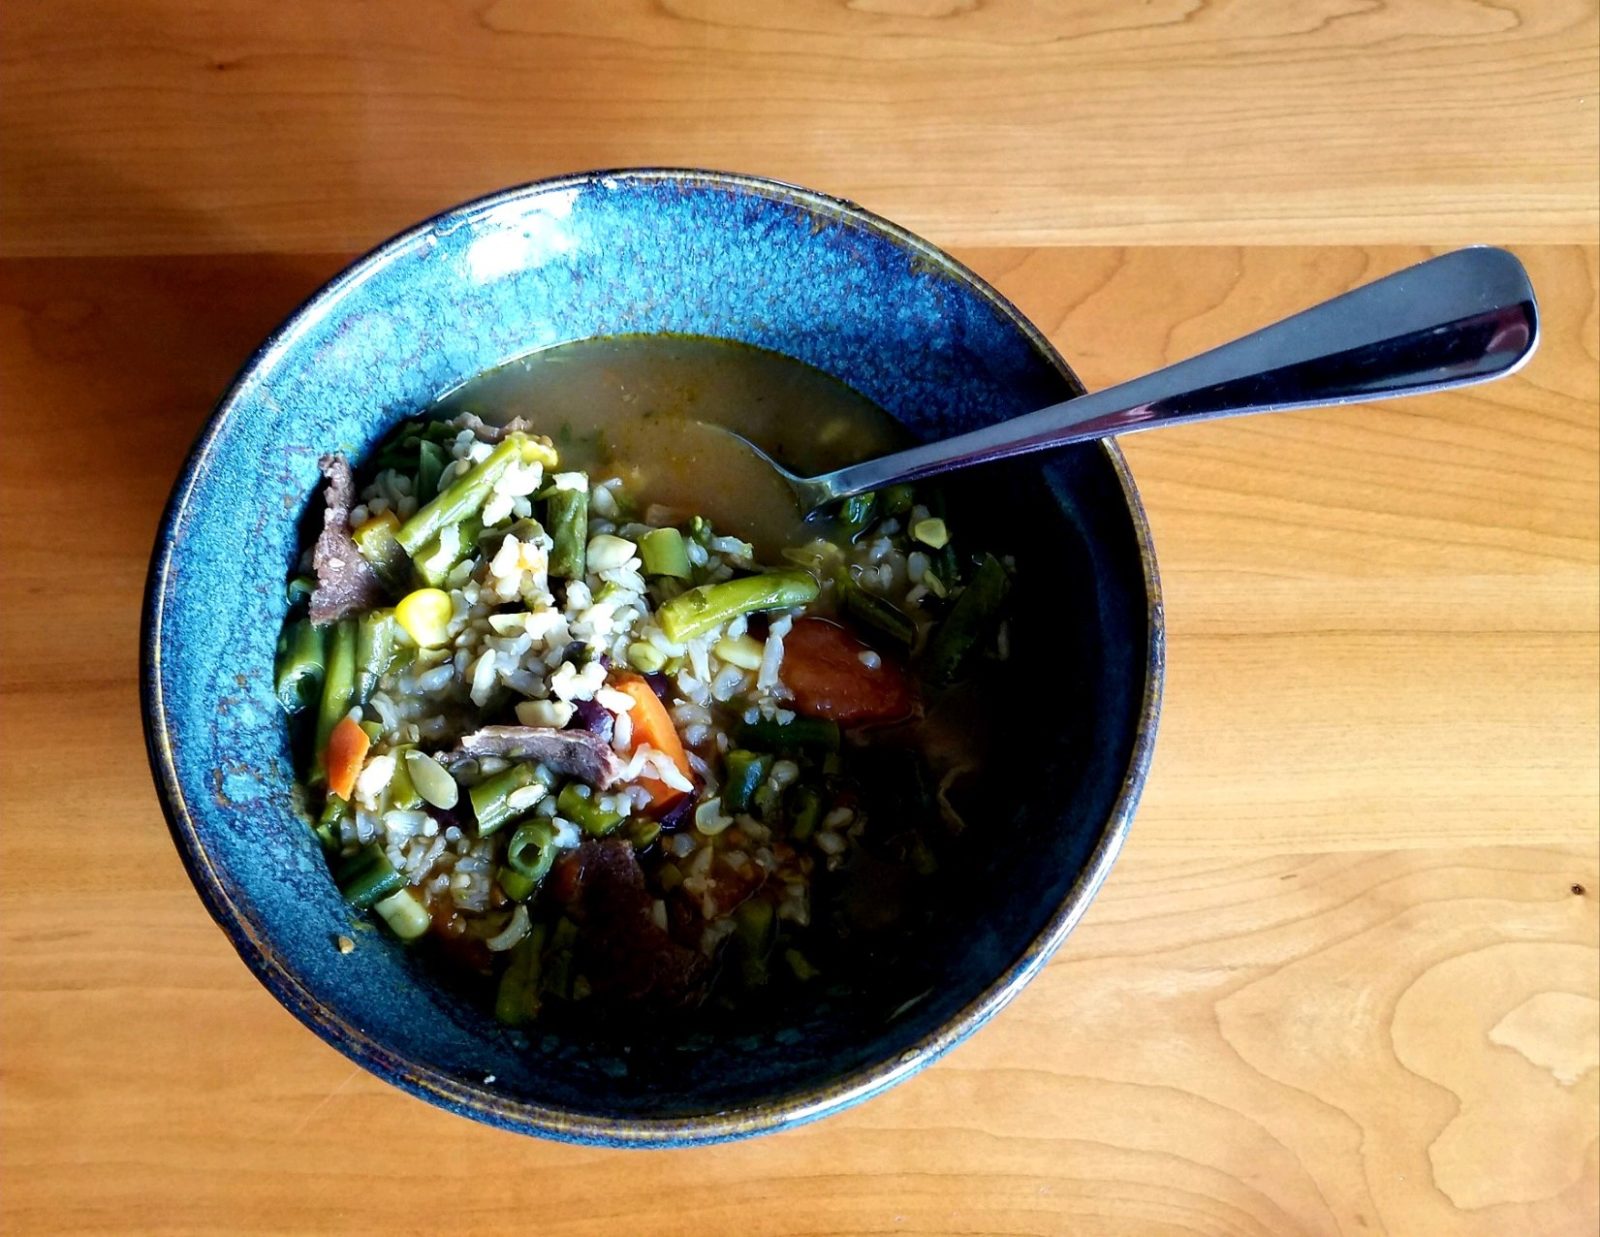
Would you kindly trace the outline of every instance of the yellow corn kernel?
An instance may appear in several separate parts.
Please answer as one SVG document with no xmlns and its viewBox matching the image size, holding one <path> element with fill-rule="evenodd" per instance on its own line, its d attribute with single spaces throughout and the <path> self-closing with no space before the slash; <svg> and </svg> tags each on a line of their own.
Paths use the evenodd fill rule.
<svg viewBox="0 0 1600 1237">
<path fill-rule="evenodd" d="M 448 639 L 448 625 L 454 613 L 453 604 L 448 594 L 438 588 L 424 588 L 413 591 L 398 602 L 395 608 L 395 617 L 404 630 L 419 647 L 432 648 L 445 644 Z"/>
</svg>

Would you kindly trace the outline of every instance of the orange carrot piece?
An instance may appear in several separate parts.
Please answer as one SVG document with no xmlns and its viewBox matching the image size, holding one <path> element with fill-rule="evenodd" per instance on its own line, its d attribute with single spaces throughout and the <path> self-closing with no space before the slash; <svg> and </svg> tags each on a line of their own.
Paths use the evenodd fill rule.
<svg viewBox="0 0 1600 1237">
<path fill-rule="evenodd" d="M 616 689 L 629 695 L 635 702 L 629 713 L 635 745 L 645 744 L 669 757 L 686 778 L 692 778 L 689 763 L 680 738 L 666 708 L 649 684 L 635 675 L 619 676 L 614 684 Z M 676 803 L 685 792 L 675 789 L 656 779 L 644 777 L 638 784 L 651 793 L 653 809 L 661 809 Z"/>
<path fill-rule="evenodd" d="M 365 731 L 351 717 L 347 716 L 336 724 L 329 736 L 325 759 L 329 790 L 347 801 L 351 796 L 355 781 L 370 746 L 371 741 Z"/>
</svg>

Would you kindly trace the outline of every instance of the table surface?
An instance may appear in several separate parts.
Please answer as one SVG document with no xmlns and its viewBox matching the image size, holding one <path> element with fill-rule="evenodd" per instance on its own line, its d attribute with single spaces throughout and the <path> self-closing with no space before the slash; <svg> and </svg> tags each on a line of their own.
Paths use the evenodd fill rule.
<svg viewBox="0 0 1600 1237">
<path fill-rule="evenodd" d="M 1597 533 L 1597 14 L 1592 0 L 1036 4 L 950 0 L 365 3 L 13 0 L 0 10 L 0 386 L 5 428 L 1 505 L 0 1224 L 8 1233 L 537 1230 L 548 1233 L 1578 1234 L 1597 1225 L 1597 920 L 1600 759 Z M 1019 303 L 1094 386 L 1131 376 L 1458 242 L 1509 243 L 1527 262 L 1544 306 L 1543 347 L 1514 380 L 1398 405 L 1292 415 L 1136 437 L 1125 445 L 1163 557 L 1170 645 L 1166 708 L 1149 785 L 1124 856 L 1075 935 L 1017 1002 L 963 1048 L 892 1093 L 807 1129 L 719 1148 L 629 1154 L 548 1144 L 479 1127 L 390 1089 L 321 1043 L 258 987 L 202 910 L 173 851 L 145 770 L 135 682 L 138 601 L 154 527 L 169 484 L 210 405 L 254 342 L 353 253 L 436 208 L 494 187 L 575 168 L 628 164 L 722 165 L 846 194 L 953 249 Z"/>
</svg>

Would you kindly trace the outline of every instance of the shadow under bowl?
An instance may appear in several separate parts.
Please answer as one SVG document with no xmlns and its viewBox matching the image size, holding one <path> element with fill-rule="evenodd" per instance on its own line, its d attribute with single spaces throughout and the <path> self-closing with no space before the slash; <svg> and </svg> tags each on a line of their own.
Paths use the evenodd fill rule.
<svg viewBox="0 0 1600 1237">
<path fill-rule="evenodd" d="M 320 453 L 337 449 L 359 458 L 398 423 L 475 374 L 535 349 L 603 335 L 673 332 L 737 340 L 788 355 L 844 380 L 924 440 L 979 427 L 1082 392 L 1076 378 L 1037 330 L 982 280 L 924 241 L 842 200 L 754 177 L 696 171 L 636 170 L 586 174 L 519 187 L 449 210 L 388 242 L 329 282 L 261 346 L 218 406 L 177 480 L 154 547 L 144 612 L 142 698 L 151 765 L 175 841 L 203 901 L 257 977 L 303 1023 L 372 1073 L 445 1108 L 508 1129 L 586 1143 L 680 1145 L 742 1137 L 808 1121 L 861 1100 L 913 1074 L 980 1027 L 1037 972 L 1080 918 L 1122 844 L 1151 755 L 1163 673 L 1162 615 L 1153 551 L 1135 489 L 1115 445 L 1096 444 L 979 470 L 957 482 L 958 500 L 1018 562 L 1012 660 L 995 668 L 1008 731 L 986 818 L 970 822 L 969 857 L 912 960 L 835 981 L 812 1003 L 714 1034 L 620 1033 L 602 1044 L 546 1030 L 508 1031 L 343 902 L 301 813 L 272 676 L 274 645 Z M 333 945 L 340 934 L 359 942 L 347 956 Z"/>
</svg>

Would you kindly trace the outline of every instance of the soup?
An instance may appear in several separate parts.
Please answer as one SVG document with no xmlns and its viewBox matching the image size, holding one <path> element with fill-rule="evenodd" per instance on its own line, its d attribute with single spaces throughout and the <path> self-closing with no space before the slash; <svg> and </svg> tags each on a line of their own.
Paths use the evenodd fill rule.
<svg viewBox="0 0 1600 1237">
<path fill-rule="evenodd" d="M 481 987 L 500 1021 L 516 1027 L 628 1013 L 687 1019 L 767 1000 L 802 1001 L 861 956 L 907 938 L 929 911 L 928 883 L 963 830 L 961 791 L 981 784 L 985 658 L 1006 658 L 1009 564 L 971 541 L 933 487 L 897 487 L 847 502 L 820 524 L 806 523 L 768 468 L 713 424 L 736 428 L 797 472 L 824 471 L 895 447 L 895 427 L 870 402 L 816 371 L 780 356 L 712 340 L 640 337 L 586 342 L 539 353 L 480 377 L 398 428 L 358 467 L 327 455 L 321 527 L 290 587 L 296 605 L 281 637 L 276 679 L 322 842 L 345 898 L 433 956 L 459 983 Z"/>
</svg>

